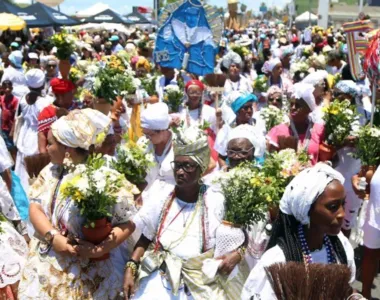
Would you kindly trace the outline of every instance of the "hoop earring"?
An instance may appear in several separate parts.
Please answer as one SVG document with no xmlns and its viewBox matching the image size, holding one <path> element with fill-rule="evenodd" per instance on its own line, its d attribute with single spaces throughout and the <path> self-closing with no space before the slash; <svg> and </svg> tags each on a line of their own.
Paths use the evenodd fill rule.
<svg viewBox="0 0 380 300">
<path fill-rule="evenodd" d="M 198 181 L 198 183 L 200 186 L 204 185 L 203 179 L 201 177 Z"/>
</svg>

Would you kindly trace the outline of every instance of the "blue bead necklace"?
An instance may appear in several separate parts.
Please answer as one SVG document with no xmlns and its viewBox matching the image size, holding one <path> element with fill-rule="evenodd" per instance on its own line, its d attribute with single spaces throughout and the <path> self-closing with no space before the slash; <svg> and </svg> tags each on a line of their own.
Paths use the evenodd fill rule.
<svg viewBox="0 0 380 300">
<path fill-rule="evenodd" d="M 311 252 L 307 244 L 307 243 L 304 232 L 303 226 L 301 223 L 298 228 L 298 237 L 300 241 L 301 244 L 304 261 L 306 265 L 313 263 Z M 326 249 L 327 254 L 327 258 L 328 264 L 332 264 L 337 263 L 331 242 L 327 235 L 326 236 L 325 234 L 323 243 Z"/>
</svg>

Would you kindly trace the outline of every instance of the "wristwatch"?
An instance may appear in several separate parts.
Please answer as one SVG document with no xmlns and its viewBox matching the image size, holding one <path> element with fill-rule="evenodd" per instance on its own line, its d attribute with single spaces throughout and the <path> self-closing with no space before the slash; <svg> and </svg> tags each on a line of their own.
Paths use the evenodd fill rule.
<svg viewBox="0 0 380 300">
<path fill-rule="evenodd" d="M 49 231 L 45 234 L 44 238 L 46 242 L 50 245 L 53 242 L 54 236 L 60 234 L 59 230 L 53 229 Z"/>
</svg>

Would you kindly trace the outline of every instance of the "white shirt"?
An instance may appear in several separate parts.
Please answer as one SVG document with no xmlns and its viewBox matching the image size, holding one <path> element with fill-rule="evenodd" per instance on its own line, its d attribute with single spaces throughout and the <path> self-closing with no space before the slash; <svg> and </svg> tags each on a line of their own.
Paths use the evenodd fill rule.
<svg viewBox="0 0 380 300">
<path fill-rule="evenodd" d="M 241 296 L 241 300 L 246 300 L 250 299 L 257 300 L 271 300 L 276 299 L 275 294 L 267 277 L 265 268 L 273 264 L 286 262 L 285 256 L 282 249 L 278 246 L 275 246 L 264 253 L 259 262 L 251 272 L 244 286 Z M 354 258 L 354 251 L 348 239 L 341 233 L 339 233 L 338 237 L 342 243 L 346 253 L 347 257 L 348 266 L 351 270 L 351 276 L 350 283 L 355 282 L 356 268 Z M 327 254 L 326 249 L 324 246 L 321 250 L 312 252 L 311 255 L 314 263 L 318 263 L 327 264 Z"/>
<path fill-rule="evenodd" d="M 215 108 L 212 107 L 208 105 L 203 105 L 201 114 L 202 116 L 202 120 L 199 119 L 199 109 L 189 110 L 190 122 L 190 126 L 199 126 L 203 125 L 204 120 L 205 121 L 210 124 L 210 128 L 215 132 L 216 132 L 216 113 Z M 186 113 L 186 108 L 182 107 L 181 106 L 179 111 L 181 120 L 185 122 L 186 125 Z"/>
</svg>

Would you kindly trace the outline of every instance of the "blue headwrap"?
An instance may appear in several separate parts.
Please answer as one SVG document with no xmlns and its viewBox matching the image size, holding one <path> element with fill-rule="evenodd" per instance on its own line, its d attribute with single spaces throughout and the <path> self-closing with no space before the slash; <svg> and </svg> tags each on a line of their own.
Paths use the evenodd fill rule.
<svg viewBox="0 0 380 300">
<path fill-rule="evenodd" d="M 349 94 L 354 97 L 360 94 L 360 90 L 355 82 L 351 80 L 340 80 L 335 86 L 335 88 L 341 91 L 346 94 Z"/>
<path fill-rule="evenodd" d="M 235 114 L 248 102 L 257 102 L 258 100 L 256 96 L 252 94 L 246 94 L 248 95 L 243 95 L 239 97 L 231 104 L 231 108 Z"/>
</svg>

